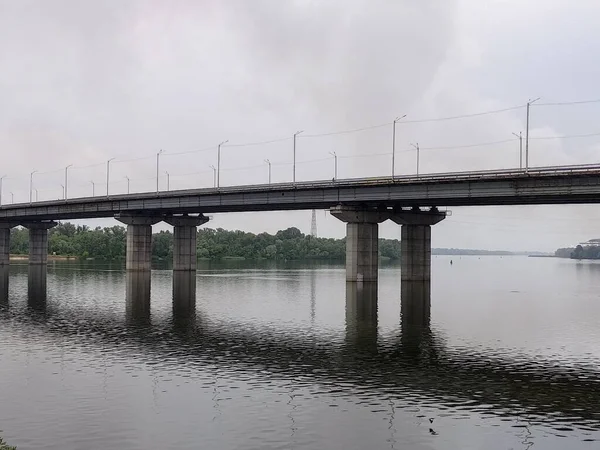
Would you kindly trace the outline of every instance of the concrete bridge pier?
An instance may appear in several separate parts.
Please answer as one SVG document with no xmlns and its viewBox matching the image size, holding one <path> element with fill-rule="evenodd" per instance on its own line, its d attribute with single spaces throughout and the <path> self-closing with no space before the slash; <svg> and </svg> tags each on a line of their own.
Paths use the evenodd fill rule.
<svg viewBox="0 0 600 450">
<path fill-rule="evenodd" d="M 390 217 L 395 223 L 402 225 L 401 234 L 401 282 L 421 282 L 429 286 L 431 277 L 431 226 L 438 223 L 446 217 L 446 212 L 441 212 L 436 208 L 432 208 L 428 210 L 422 210 L 418 208 L 413 208 L 409 210 L 396 209 Z"/>
<path fill-rule="evenodd" d="M 197 251 L 196 247 L 197 241 L 197 226 L 207 223 L 209 218 L 201 214 L 197 216 L 189 216 L 187 215 L 167 217 L 163 220 L 174 227 L 173 267 L 173 271 L 196 271 L 197 261 Z"/>
<path fill-rule="evenodd" d="M 330 209 L 330 214 L 347 224 L 346 247 L 346 282 L 377 282 L 378 278 L 378 224 L 390 218 L 390 212 L 385 210 L 381 211 L 374 208 L 360 207 L 337 206 Z"/>
<path fill-rule="evenodd" d="M 25 222 L 21 224 L 29 230 L 29 265 L 46 265 L 48 257 L 48 230 L 56 226 L 58 222 L 50 221 L 41 221 L 39 222 Z"/>
<path fill-rule="evenodd" d="M 134 215 L 129 216 L 123 215 L 118 215 L 115 218 L 122 223 L 127 225 L 126 260 L 126 269 L 129 271 L 151 271 L 152 242 L 152 226 L 164 219 L 161 217 Z"/>
<path fill-rule="evenodd" d="M 10 245 L 10 230 L 16 225 L 6 222 L 0 224 L 0 267 L 9 265 Z"/>
</svg>

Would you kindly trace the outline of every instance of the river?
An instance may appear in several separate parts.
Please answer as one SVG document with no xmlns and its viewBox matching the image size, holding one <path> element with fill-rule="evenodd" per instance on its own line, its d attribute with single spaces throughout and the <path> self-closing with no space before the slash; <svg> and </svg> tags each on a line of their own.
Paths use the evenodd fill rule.
<svg viewBox="0 0 600 450">
<path fill-rule="evenodd" d="M 235 262 L 199 265 L 195 291 L 191 280 L 181 277 L 174 291 L 171 270 L 153 270 L 151 280 L 133 279 L 120 267 L 72 263 L 49 263 L 46 279 L 15 263 L 0 281 L 0 436 L 19 449 L 336 449 L 594 449 L 600 436 L 600 264 L 549 258 L 474 256 L 432 257 L 431 316 L 412 321 L 402 309 L 399 266 L 382 263 L 377 290 L 347 288 L 342 264 L 284 264 Z"/>
</svg>

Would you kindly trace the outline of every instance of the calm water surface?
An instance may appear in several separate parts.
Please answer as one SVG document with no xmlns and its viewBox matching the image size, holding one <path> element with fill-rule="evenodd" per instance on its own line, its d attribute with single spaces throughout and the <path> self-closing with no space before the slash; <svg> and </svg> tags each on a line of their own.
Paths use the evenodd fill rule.
<svg viewBox="0 0 600 450">
<path fill-rule="evenodd" d="M 399 267 L 382 266 L 378 290 L 346 288 L 344 268 L 336 265 L 302 266 L 211 266 L 197 271 L 195 301 L 192 279 L 178 278 L 174 290 L 172 271 L 154 270 L 150 281 L 141 277 L 128 277 L 123 270 L 79 265 L 49 265 L 46 293 L 39 274 L 28 275 L 28 266 L 12 266 L 9 275 L 0 276 L 0 427 L 4 439 L 21 449 L 372 449 L 584 449 L 600 447 L 600 423 L 600 264 L 546 258 L 453 256 L 433 258 L 430 323 L 422 309 L 401 311 Z M 405 300 L 419 293 L 404 292 Z"/>
</svg>

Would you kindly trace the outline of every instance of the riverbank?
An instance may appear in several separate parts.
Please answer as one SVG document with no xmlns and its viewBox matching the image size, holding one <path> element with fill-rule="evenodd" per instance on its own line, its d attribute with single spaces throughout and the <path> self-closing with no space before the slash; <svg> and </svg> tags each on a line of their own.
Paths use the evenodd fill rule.
<svg viewBox="0 0 600 450">
<path fill-rule="evenodd" d="M 74 261 L 80 259 L 79 257 L 75 256 L 53 255 L 48 255 L 48 261 Z M 29 255 L 14 254 L 10 254 L 9 257 L 10 261 L 29 261 Z M 0 450 L 2 450 L 1 446 Z"/>
</svg>

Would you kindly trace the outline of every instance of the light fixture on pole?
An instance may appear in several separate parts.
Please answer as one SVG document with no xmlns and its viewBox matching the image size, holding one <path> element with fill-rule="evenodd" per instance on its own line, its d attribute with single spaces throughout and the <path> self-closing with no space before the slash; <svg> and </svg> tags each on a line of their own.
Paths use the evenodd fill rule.
<svg viewBox="0 0 600 450">
<path fill-rule="evenodd" d="M 156 168 L 156 192 L 158 195 L 159 189 L 159 158 L 163 151 L 161 148 L 158 153 L 157 151 Z"/>
<path fill-rule="evenodd" d="M 420 153 L 419 143 L 413 144 L 411 143 L 411 147 L 412 145 L 416 150 L 416 175 L 419 176 L 419 171 Z"/>
<path fill-rule="evenodd" d="M 331 152 L 328 153 L 333 156 L 334 160 L 334 177 L 333 179 L 334 181 L 337 180 L 337 156 L 335 151 Z"/>
<path fill-rule="evenodd" d="M 293 140 L 293 181 L 295 184 L 296 180 L 296 139 L 299 134 L 303 133 L 304 130 L 301 130 L 294 133 Z"/>
<path fill-rule="evenodd" d="M 130 194 L 130 178 L 127 176 L 123 177 L 127 180 L 127 194 Z"/>
<path fill-rule="evenodd" d="M 271 163 L 269 159 L 265 159 L 264 161 L 268 164 L 268 183 L 271 184 Z"/>
<path fill-rule="evenodd" d="M 523 167 L 523 154 L 522 149 L 523 151 L 522 144 L 522 132 L 519 132 L 519 134 L 512 132 L 513 135 L 519 139 L 519 169 L 522 169 Z"/>
<path fill-rule="evenodd" d="M 168 171 L 165 171 L 165 173 L 167 177 L 167 191 L 170 191 L 170 176 Z"/>
<path fill-rule="evenodd" d="M 33 175 L 38 172 L 35 170 L 30 173 L 30 205 L 33 201 Z"/>
<path fill-rule="evenodd" d="M 406 114 L 400 117 L 396 117 L 393 122 L 393 137 L 392 158 L 392 178 L 394 178 L 395 174 L 395 156 L 396 136 L 396 123 L 407 116 Z"/>
<path fill-rule="evenodd" d="M 529 167 L 529 133 L 530 111 L 530 105 L 540 99 L 540 97 L 537 98 L 533 100 L 530 99 L 527 103 L 526 112 L 526 132 L 525 155 L 525 166 L 526 172 L 528 171 Z"/>
<path fill-rule="evenodd" d="M 2 175 L 4 176 L 0 177 L 0 207 L 2 204 L 2 183 L 3 179 L 8 175 Z"/>
<path fill-rule="evenodd" d="M 94 181 L 90 181 L 90 182 L 92 185 L 92 196 L 95 197 L 95 183 Z"/>
<path fill-rule="evenodd" d="M 110 162 L 114 160 L 115 158 L 113 157 L 107 161 L 106 180 L 106 195 L 108 198 L 109 194 L 109 184 L 110 166 Z"/>
<path fill-rule="evenodd" d="M 213 171 L 213 187 L 217 188 L 217 170 L 214 165 L 210 165 L 210 167 Z"/>
<path fill-rule="evenodd" d="M 70 164 L 65 167 L 65 175 L 64 190 L 64 194 L 63 196 L 65 200 L 67 200 L 68 190 L 68 169 L 74 165 L 72 164 Z"/>
<path fill-rule="evenodd" d="M 217 176 L 216 187 L 220 187 L 220 170 L 221 150 L 221 146 L 226 143 L 230 141 L 227 140 L 222 142 L 218 145 L 218 151 L 217 170 Z"/>
</svg>

